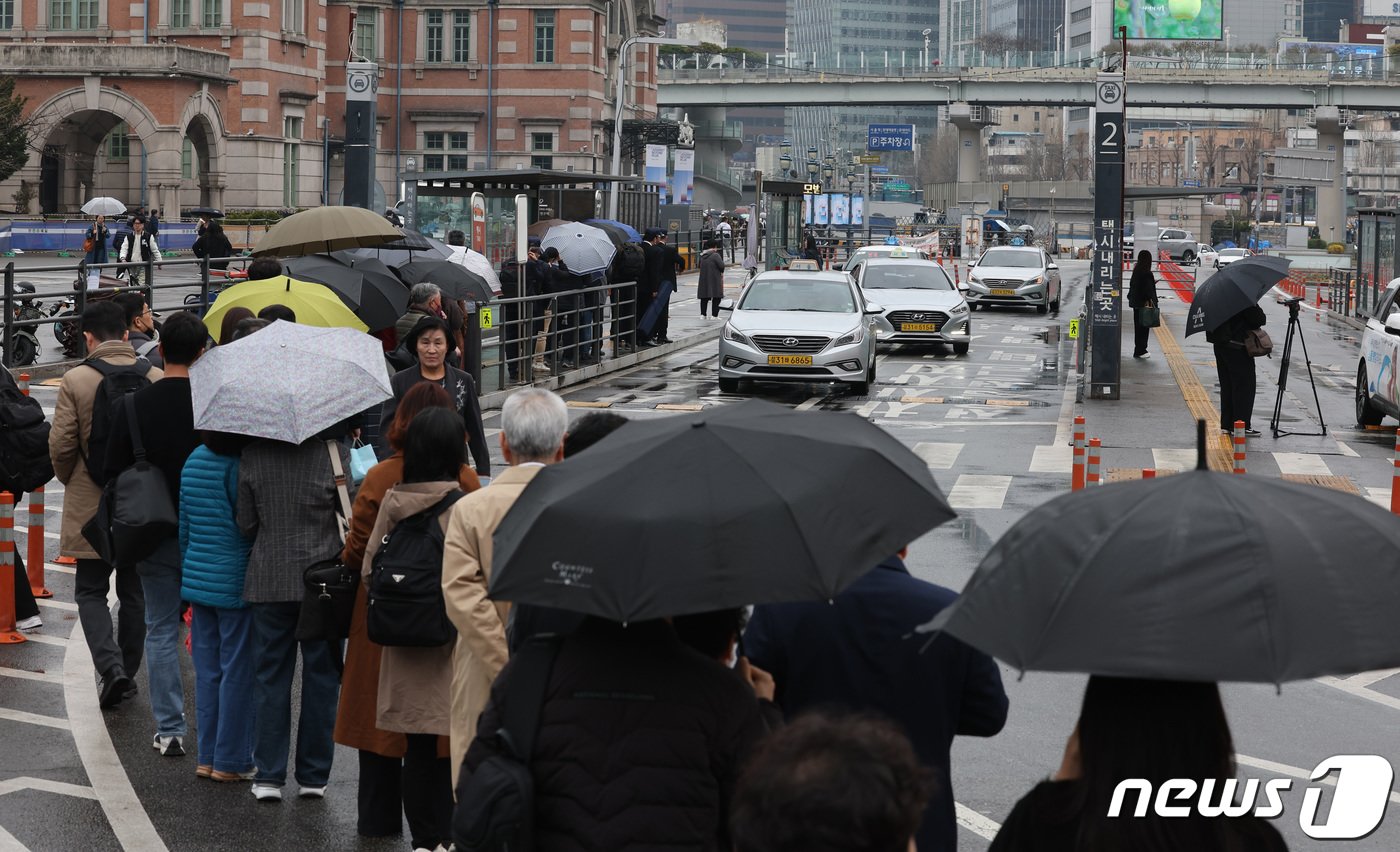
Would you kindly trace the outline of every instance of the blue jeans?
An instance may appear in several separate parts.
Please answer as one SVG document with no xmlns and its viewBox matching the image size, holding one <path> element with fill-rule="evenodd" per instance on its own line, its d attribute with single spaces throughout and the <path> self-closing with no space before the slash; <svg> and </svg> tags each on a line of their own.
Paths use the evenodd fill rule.
<svg viewBox="0 0 1400 852">
<path fill-rule="evenodd" d="M 217 608 L 194 604 L 192 627 L 192 648 L 196 673 L 196 711 L 198 742 L 198 763 L 222 772 L 243 773 L 253 766 L 254 706 L 253 702 L 255 658 L 252 644 L 253 619 L 251 610 Z"/>
<path fill-rule="evenodd" d="M 145 599 L 145 653 L 149 683 L 149 697 L 159 736 L 184 736 L 187 732 L 184 710 L 183 686 L 179 655 L 179 631 L 181 608 L 181 556 L 178 540 L 171 538 L 163 542 L 149 558 L 136 565 Z"/>
<path fill-rule="evenodd" d="M 595 318 L 598 308 L 582 308 L 577 317 L 578 331 L 579 361 L 595 357 L 594 342 Z"/>
<path fill-rule="evenodd" d="M 340 643 L 320 641 L 298 642 L 295 636 L 300 607 L 298 602 L 251 603 L 256 663 L 254 698 L 257 709 L 255 729 L 254 760 L 257 772 L 254 782 L 282 786 L 286 783 L 291 721 L 291 691 L 299 645 L 301 650 L 302 676 L 294 776 L 300 785 L 318 787 L 327 785 L 334 754 L 333 731 L 338 702 L 339 676 L 331 655 L 341 653 Z"/>
</svg>

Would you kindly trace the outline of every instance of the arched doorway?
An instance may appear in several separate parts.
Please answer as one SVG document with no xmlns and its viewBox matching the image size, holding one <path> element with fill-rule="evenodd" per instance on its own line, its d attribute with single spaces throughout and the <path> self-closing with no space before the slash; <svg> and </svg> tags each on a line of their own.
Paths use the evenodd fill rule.
<svg viewBox="0 0 1400 852">
<path fill-rule="evenodd" d="M 194 189 L 194 199 L 182 193 L 182 201 L 194 200 L 197 206 L 213 206 L 213 200 L 209 182 L 209 178 L 213 157 L 212 129 L 207 118 L 198 116 L 186 126 L 183 144 L 181 162 L 182 189 Z"/>
<path fill-rule="evenodd" d="M 102 110 L 82 110 L 65 116 L 51 127 L 43 141 L 39 180 L 40 212 L 49 215 L 77 211 L 89 196 L 110 194 L 132 207 L 142 203 L 146 150 L 141 138 L 133 133 L 121 116 Z"/>
</svg>

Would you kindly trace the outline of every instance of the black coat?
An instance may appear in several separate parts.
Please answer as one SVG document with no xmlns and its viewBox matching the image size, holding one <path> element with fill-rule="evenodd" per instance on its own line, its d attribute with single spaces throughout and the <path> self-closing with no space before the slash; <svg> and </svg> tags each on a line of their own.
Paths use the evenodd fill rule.
<svg viewBox="0 0 1400 852">
<path fill-rule="evenodd" d="M 226 259 L 233 256 L 233 248 L 230 241 L 223 230 L 207 230 L 195 240 L 191 252 L 198 258 L 207 257 L 213 259 L 210 264 L 211 268 L 223 270 L 227 269 L 229 261 Z"/>
<path fill-rule="evenodd" d="M 668 624 L 659 620 L 622 626 L 592 617 L 562 643 L 550 677 L 530 769 L 534 777 L 536 849 L 587 852 L 624 852 L 628 850 L 727 850 L 727 808 L 740 767 L 766 729 L 759 705 L 751 688 L 732 671 L 683 645 Z M 502 724 L 501 706 L 515 666 L 514 658 L 498 675 L 462 769 L 470 773 L 499 748 L 493 736 Z"/>
<path fill-rule="evenodd" d="M 921 761 L 935 773 L 936 785 L 916 839 L 920 852 L 939 852 L 956 849 L 956 826 L 949 766 L 951 744 L 955 735 L 992 736 L 999 732 L 1007 719 L 1008 703 L 997 665 L 990 657 L 945 634 L 931 641 L 913 631 L 957 599 L 954 591 L 911 577 L 901 560 L 893 556 L 852 584 L 831 603 L 820 602 L 757 606 L 744 635 L 744 650 L 754 664 L 772 673 L 777 684 L 777 703 L 790 718 L 822 706 L 875 711 L 894 720 L 906 731 Z"/>
<path fill-rule="evenodd" d="M 1128 293 L 1128 305 L 1134 309 L 1157 303 L 1156 281 L 1151 271 L 1150 264 L 1139 264 L 1134 267 L 1131 277 Z"/>
<path fill-rule="evenodd" d="M 466 428 L 468 447 L 478 476 L 489 477 L 491 464 L 476 387 L 471 375 L 447 363 L 446 374 L 442 384 L 464 422 Z M 388 429 L 394 418 L 398 403 L 413 385 L 430 380 L 423 377 L 418 365 L 414 365 L 393 375 L 390 382 L 395 396 L 383 406 L 379 435 L 387 439 Z"/>
<path fill-rule="evenodd" d="M 1267 318 L 1262 309 L 1256 304 L 1241 311 L 1206 335 L 1208 342 L 1219 345 L 1234 343 L 1242 346 L 1247 332 L 1264 326 Z"/>
</svg>

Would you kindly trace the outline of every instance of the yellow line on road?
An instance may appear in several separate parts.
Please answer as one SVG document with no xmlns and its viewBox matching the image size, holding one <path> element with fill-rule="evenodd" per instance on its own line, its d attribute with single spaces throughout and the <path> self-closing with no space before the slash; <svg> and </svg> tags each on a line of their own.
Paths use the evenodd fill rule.
<svg viewBox="0 0 1400 852">
<path fill-rule="evenodd" d="M 1233 469 L 1233 448 L 1229 442 L 1229 436 L 1218 435 L 1219 413 L 1177 341 L 1167 326 L 1163 324 L 1156 327 L 1155 335 L 1193 419 L 1206 421 L 1207 432 L 1207 462 L 1210 469 L 1226 473 Z M 1213 435 L 1217 436 L 1213 441 L 1209 438 Z"/>
</svg>

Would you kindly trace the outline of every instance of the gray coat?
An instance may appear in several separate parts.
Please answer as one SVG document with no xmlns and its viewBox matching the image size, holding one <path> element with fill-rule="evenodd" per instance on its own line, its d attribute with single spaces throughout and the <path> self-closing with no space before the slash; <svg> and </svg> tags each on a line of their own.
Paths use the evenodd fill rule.
<svg viewBox="0 0 1400 852">
<path fill-rule="evenodd" d="M 243 597 L 249 603 L 296 602 L 304 598 L 303 572 L 318 561 L 337 558 L 343 546 L 337 519 L 339 504 L 326 441 L 312 439 L 298 445 L 262 440 L 243 450 L 239 472 L 237 518 L 241 533 L 254 540 L 246 572 Z M 349 466 L 349 453 L 342 444 L 335 443 L 345 471 Z"/>
<path fill-rule="evenodd" d="M 725 262 L 720 251 L 708 248 L 701 256 L 699 263 L 699 278 L 697 298 L 706 299 L 720 299 L 724 297 L 724 278 Z"/>
</svg>

